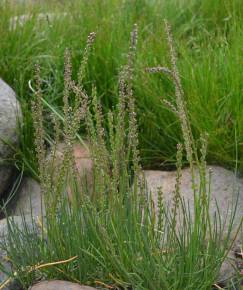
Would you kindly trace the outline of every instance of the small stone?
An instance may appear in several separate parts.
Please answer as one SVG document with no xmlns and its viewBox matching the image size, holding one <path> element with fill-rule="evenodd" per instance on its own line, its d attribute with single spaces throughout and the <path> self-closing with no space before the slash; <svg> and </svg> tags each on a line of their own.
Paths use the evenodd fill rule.
<svg viewBox="0 0 243 290">
<path fill-rule="evenodd" d="M 22 117 L 20 106 L 16 98 L 15 92 L 0 78 L 0 197 L 7 190 L 10 185 L 11 177 L 13 173 L 13 167 L 7 165 L 3 162 L 10 157 L 12 153 L 11 147 L 8 144 L 8 143 L 14 146 L 18 144 L 17 129 L 18 121 L 20 121 Z"/>
<path fill-rule="evenodd" d="M 50 280 L 52 281 L 43 281 L 29 288 L 29 290 L 96 290 L 95 288 L 87 286 L 76 284 L 78 283 L 67 282 L 69 281 L 54 280 Z"/>
</svg>

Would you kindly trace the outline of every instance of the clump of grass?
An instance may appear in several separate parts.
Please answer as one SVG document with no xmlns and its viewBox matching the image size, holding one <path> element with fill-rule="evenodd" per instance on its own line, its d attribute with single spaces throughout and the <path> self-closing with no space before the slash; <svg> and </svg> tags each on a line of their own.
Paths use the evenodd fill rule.
<svg viewBox="0 0 243 290">
<path fill-rule="evenodd" d="M 40 223 L 41 231 L 33 220 L 32 232 L 23 219 L 23 230 L 19 231 L 14 222 L 9 222 L 9 234 L 2 246 L 12 264 L 13 276 L 26 288 L 39 279 L 65 279 L 85 284 L 118 289 L 166 289 L 210 289 L 215 282 L 229 241 L 221 242 L 222 231 L 219 214 L 212 221 L 208 215 L 209 195 L 205 190 L 205 160 L 206 144 L 203 140 L 201 151 L 201 158 L 197 158 L 197 150 L 193 137 L 185 104 L 182 86 L 177 68 L 175 52 L 169 25 L 165 24 L 171 57 L 171 76 L 175 86 L 176 98 L 175 105 L 170 104 L 178 114 L 184 139 L 184 145 L 178 145 L 177 158 L 177 180 L 171 208 L 164 203 L 162 188 L 159 194 L 159 208 L 157 214 L 151 195 L 147 191 L 141 168 L 141 160 L 138 148 L 138 129 L 135 102 L 133 91 L 133 74 L 137 41 L 137 27 L 132 31 L 127 63 L 121 70 L 119 78 L 119 98 L 116 110 L 104 114 L 94 86 L 90 99 L 82 83 L 89 52 L 94 39 L 94 34 L 90 34 L 85 51 L 85 56 L 80 66 L 78 82 L 72 80 L 70 53 L 65 53 L 65 78 L 63 100 L 63 124 L 59 124 L 58 120 L 54 117 L 55 131 L 55 141 L 51 148 L 51 158 L 47 161 L 45 157 L 45 136 L 43 125 L 41 85 L 38 68 L 37 77 L 36 99 L 33 104 L 33 116 L 35 123 L 37 157 L 39 161 L 39 172 L 46 212 Z M 73 159 L 72 148 L 81 120 L 86 124 L 94 167 L 92 187 L 81 183 Z M 183 199 L 180 194 L 180 181 L 184 148 L 193 176 L 196 165 L 200 172 L 200 189 L 194 188 L 194 215 L 190 215 Z M 55 150 L 57 142 L 62 137 L 65 144 L 62 162 L 57 172 L 55 166 Z M 67 195 L 68 185 L 72 191 L 72 200 Z M 71 105 L 71 95 L 75 103 Z"/>
</svg>

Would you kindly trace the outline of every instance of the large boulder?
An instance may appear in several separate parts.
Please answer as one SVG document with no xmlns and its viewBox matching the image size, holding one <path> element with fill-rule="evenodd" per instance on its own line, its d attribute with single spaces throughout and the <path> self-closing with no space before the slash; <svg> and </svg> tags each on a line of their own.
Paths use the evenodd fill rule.
<svg viewBox="0 0 243 290">
<path fill-rule="evenodd" d="M 31 214 L 36 217 L 44 216 L 45 214 L 45 210 L 44 201 L 41 197 L 41 190 L 39 182 L 34 179 L 30 177 L 24 177 L 21 183 L 20 187 L 9 206 L 9 210 L 8 211 L 11 216 L 19 216 L 23 214 L 26 215 L 31 215 Z"/>
<path fill-rule="evenodd" d="M 218 166 L 213 166 L 207 169 L 207 178 L 209 181 L 209 173 L 211 177 L 210 187 L 211 189 L 209 213 L 212 219 L 217 212 L 217 207 L 218 209 L 222 220 L 226 222 L 223 234 L 227 235 L 227 225 L 229 225 L 231 215 L 234 211 L 237 202 L 237 206 L 235 214 L 233 229 L 231 233 L 231 237 L 233 244 L 233 246 L 228 255 L 228 259 L 223 263 L 218 280 L 221 281 L 226 281 L 235 274 L 235 269 L 240 264 L 236 257 L 238 252 L 242 246 L 243 241 L 242 230 L 241 230 L 235 239 L 236 232 L 242 222 L 243 212 L 243 179 L 238 178 L 230 171 Z M 155 209 L 158 212 L 158 196 L 159 188 L 161 188 L 163 193 L 163 199 L 167 205 L 171 204 L 176 182 L 176 172 L 145 170 L 144 173 L 148 191 L 154 201 Z M 186 204 L 189 204 L 189 210 L 193 217 L 194 207 L 194 195 L 192 187 L 192 180 L 190 171 L 188 168 L 182 170 L 180 189 L 180 193 Z M 198 186 L 199 177 L 196 172 L 196 182 Z M 209 185 L 207 184 L 207 189 Z"/>
<path fill-rule="evenodd" d="M 31 233 L 32 231 L 39 234 L 41 232 L 40 229 L 41 222 L 40 224 L 41 219 L 39 217 L 35 217 L 30 215 L 25 215 L 23 219 L 23 216 L 10 216 L 7 218 L 1 219 L 0 222 L 0 242 L 2 242 L 8 236 L 9 232 L 9 227 L 12 228 L 16 228 L 21 231 L 22 231 L 27 228 Z"/>
<path fill-rule="evenodd" d="M 13 167 L 6 165 L 5 161 L 11 156 L 12 152 L 11 147 L 8 145 L 16 146 L 18 141 L 17 133 L 17 129 L 18 121 L 21 120 L 21 111 L 20 106 L 16 98 L 15 92 L 0 78 L 0 198 L 3 193 L 9 186 L 9 184 L 13 171 Z"/>
<path fill-rule="evenodd" d="M 56 280 L 53 280 L 49 281 L 43 281 L 31 287 L 29 290 L 95 290 L 95 288 L 87 286 L 76 284 L 78 283 L 67 282 L 69 281 Z"/>
<path fill-rule="evenodd" d="M 239 225 L 242 218 L 243 206 L 243 179 L 237 178 L 233 172 L 218 166 L 212 166 L 207 168 L 207 189 L 209 186 L 209 180 L 211 180 L 210 185 L 210 213 L 212 217 L 217 211 L 217 204 L 218 206 L 222 217 L 230 216 L 237 201 L 237 207 L 235 221 L 235 225 Z M 170 203 L 172 200 L 176 182 L 176 171 L 161 171 L 145 170 L 144 173 L 147 185 L 148 191 L 151 192 L 155 204 L 155 208 L 157 208 L 158 194 L 158 188 L 161 188 L 163 192 L 163 197 L 166 203 Z M 189 167 L 182 170 L 180 189 L 181 196 L 190 204 L 189 210 L 193 213 L 194 195 L 192 188 L 192 179 Z M 199 178 L 196 171 L 196 183 L 198 189 L 199 187 Z"/>
</svg>

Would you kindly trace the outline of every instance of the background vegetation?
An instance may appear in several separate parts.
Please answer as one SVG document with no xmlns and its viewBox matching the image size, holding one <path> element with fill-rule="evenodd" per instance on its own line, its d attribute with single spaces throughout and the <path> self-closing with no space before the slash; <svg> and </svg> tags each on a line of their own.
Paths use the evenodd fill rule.
<svg viewBox="0 0 243 290">
<path fill-rule="evenodd" d="M 178 121 L 161 102 L 162 98 L 172 101 L 174 90 L 171 81 L 164 75 L 148 75 L 145 71 L 146 66 L 164 65 L 168 63 L 167 47 L 164 41 L 162 20 L 166 17 L 171 24 L 179 57 L 178 65 L 183 78 L 182 80 L 194 132 L 196 136 L 206 131 L 209 135 L 208 162 L 234 167 L 237 154 L 241 173 L 243 169 L 243 118 L 242 109 L 243 103 L 242 84 L 243 56 L 242 52 L 243 42 L 243 6 L 241 0 L 203 0 L 173 0 L 169 1 L 151 0 L 138 0 L 120 1 L 116 0 L 98 1 L 94 0 L 58 1 L 40 2 L 42 3 L 11 5 L 6 2 L 0 6 L 0 76 L 15 89 L 21 102 L 25 121 L 21 133 L 21 149 L 14 158 L 20 166 L 24 160 L 26 170 L 32 171 L 36 166 L 33 151 L 33 133 L 30 111 L 30 102 L 32 94 L 27 82 L 33 79 L 33 66 L 38 61 L 42 68 L 42 75 L 45 86 L 45 98 L 52 107 L 58 109 L 62 106 L 64 51 L 66 47 L 71 48 L 75 74 L 82 55 L 87 34 L 92 31 L 98 32 L 93 54 L 90 58 L 85 86 L 90 93 L 92 82 L 96 83 L 98 95 L 107 110 L 116 104 L 117 77 L 120 67 L 125 63 L 125 54 L 131 28 L 134 23 L 138 24 L 140 37 L 138 45 L 138 56 L 136 68 L 136 77 L 134 87 L 138 114 L 140 147 L 144 166 L 152 168 L 158 167 L 169 168 L 175 164 L 176 145 L 182 138 Z M 34 15 L 23 26 L 17 25 L 16 29 L 10 29 L 10 18 L 22 14 Z M 41 12 L 68 13 L 54 20 L 47 19 L 38 22 L 37 15 Z M 46 126 L 48 130 L 49 113 L 45 113 Z"/>
</svg>

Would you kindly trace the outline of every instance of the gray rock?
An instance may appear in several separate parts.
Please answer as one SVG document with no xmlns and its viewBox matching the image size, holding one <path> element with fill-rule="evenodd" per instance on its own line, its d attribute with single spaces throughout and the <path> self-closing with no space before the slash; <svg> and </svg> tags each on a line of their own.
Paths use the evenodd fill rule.
<svg viewBox="0 0 243 290">
<path fill-rule="evenodd" d="M 0 198 L 4 191 L 8 188 L 11 177 L 13 170 L 13 168 L 4 164 L 4 160 L 10 157 L 12 152 L 10 146 L 6 142 L 10 143 L 11 145 L 16 146 L 17 142 L 17 134 L 16 132 L 18 119 L 21 120 L 21 111 L 20 106 L 17 100 L 14 92 L 4 81 L 0 79 Z"/>
<path fill-rule="evenodd" d="M 10 275 L 11 271 L 11 266 L 9 262 L 7 261 L 6 256 L 3 252 L 1 253 L 0 251 L 0 261 L 5 270 L 3 273 L 0 269 L 0 285 L 1 285 L 7 281 L 6 286 L 2 289 L 5 290 L 20 290 L 21 288 L 21 287 L 18 282 L 14 279 L 9 280 L 9 277 L 8 272 Z"/>
<path fill-rule="evenodd" d="M 95 288 L 87 286 L 76 284 L 78 283 L 74 283 L 66 281 L 57 280 L 54 280 L 50 281 L 43 281 L 29 288 L 29 290 L 96 290 Z"/>
<path fill-rule="evenodd" d="M 228 222 L 231 215 L 237 202 L 236 212 L 234 222 L 235 228 L 237 228 L 242 220 L 243 204 L 243 179 L 235 177 L 234 173 L 219 166 L 213 166 L 207 168 L 207 190 L 208 188 L 210 179 L 210 207 L 209 211 L 212 218 L 217 211 L 217 205 L 220 211 L 220 214 L 223 220 L 226 218 Z M 167 203 L 171 203 L 173 196 L 173 192 L 175 188 L 176 178 L 176 172 L 155 171 L 145 170 L 144 172 L 148 190 L 152 195 L 155 205 L 156 211 L 158 207 L 158 188 L 162 187 L 164 201 Z M 190 204 L 189 210 L 191 214 L 193 214 L 194 204 L 194 196 L 192 188 L 192 180 L 190 170 L 187 168 L 182 170 L 182 174 L 180 188 L 180 193 L 184 200 Z M 198 175 L 196 173 L 196 184 L 199 189 Z M 211 177 L 209 178 L 209 172 L 211 172 Z"/>
<path fill-rule="evenodd" d="M 19 189 L 15 196 L 8 206 L 8 211 L 9 215 L 14 216 L 18 216 L 22 214 L 27 215 L 32 215 L 36 217 L 45 216 L 45 207 L 44 202 L 41 197 L 41 192 L 40 185 L 37 181 L 30 177 L 24 177 L 21 184 Z M 73 147 L 73 152 L 75 163 L 76 168 L 79 174 L 80 182 L 84 181 L 88 183 L 88 188 L 91 189 L 92 188 L 93 174 L 93 166 L 88 147 L 88 145 L 83 146 L 77 142 Z M 56 156 L 55 161 L 53 165 L 54 170 L 58 173 L 59 168 L 63 157 L 64 143 L 59 143 L 56 149 Z M 64 194 L 68 194 L 68 197 L 71 202 L 73 198 L 71 190 L 69 184 Z M 50 160 L 51 155 L 50 152 L 47 156 L 47 160 Z"/>
<path fill-rule="evenodd" d="M 234 239 L 237 230 L 242 221 L 243 205 L 243 179 L 236 178 L 233 172 L 217 166 L 213 166 L 207 169 L 208 178 L 211 170 L 211 188 L 210 207 L 209 212 L 212 219 L 217 211 L 217 204 L 219 209 L 221 217 L 223 221 L 226 219 L 226 226 L 224 230 L 225 236 L 227 233 L 227 226 L 237 200 L 237 206 L 231 238 Z M 148 192 L 150 193 L 155 205 L 155 210 L 158 211 L 158 188 L 162 187 L 164 201 L 169 205 L 172 201 L 176 180 L 176 172 L 155 171 L 145 170 L 144 174 L 147 185 Z M 190 171 L 189 169 L 183 169 L 181 178 L 180 193 L 186 203 L 189 202 L 189 210 L 192 215 L 194 211 L 194 196 L 192 188 L 192 183 Z M 222 266 L 220 274 L 218 278 L 220 281 L 228 279 L 234 275 L 238 263 L 236 261 L 233 249 L 229 253 L 228 257 Z M 240 231 L 234 243 L 234 247 L 237 243 L 242 245 L 242 231 Z M 196 179 L 198 180 L 198 175 Z"/>
<path fill-rule="evenodd" d="M 239 250 L 235 245 L 229 252 L 226 259 L 221 266 L 219 275 L 217 278 L 217 283 L 218 283 L 223 286 L 230 285 L 232 286 L 232 281 L 234 285 L 236 281 L 236 273 L 242 271 L 243 269 L 243 259 L 236 254 L 239 253 Z M 239 289 L 237 288 L 228 288 L 231 289 Z"/>
<path fill-rule="evenodd" d="M 5 164 L 4 159 L 8 159 L 6 158 L 9 156 L 5 155 L 5 158 L 1 158 L 1 155 L 0 158 L 0 198 L 6 190 L 9 190 L 10 185 L 12 182 L 12 180 L 14 168 L 10 165 Z M 2 142 L 0 138 L 0 140 L 0 148 Z"/>
<path fill-rule="evenodd" d="M 9 277 L 7 273 L 10 273 L 11 271 L 11 266 L 6 260 L 6 254 L 5 256 L 3 252 L 0 252 L 0 262 L 4 268 L 5 271 L 3 272 L 0 268 L 0 285 L 6 281 Z M 4 289 L 5 290 L 10 290 L 11 288 L 10 282 L 9 285 L 8 283 Z"/>
<path fill-rule="evenodd" d="M 13 201 L 10 205 L 10 215 L 13 216 L 18 216 L 22 214 L 27 215 L 31 215 L 31 214 L 36 217 L 38 216 L 45 215 L 45 213 L 44 202 L 42 202 L 40 184 L 34 179 L 30 177 L 24 177 L 21 184 L 19 189 Z"/>
<path fill-rule="evenodd" d="M 36 225 L 38 220 L 38 218 L 34 217 L 29 216 L 31 215 L 26 215 L 24 218 L 24 224 L 23 221 L 23 217 L 21 216 L 12 216 L 7 219 L 7 218 L 0 220 L 0 241 L 1 241 L 7 236 L 8 232 L 8 225 L 16 225 L 16 227 L 21 231 L 23 228 L 23 224 L 27 225 L 30 229 L 33 228 L 33 224 Z"/>
<path fill-rule="evenodd" d="M 3 251 L 0 251 L 0 262 L 2 267 L 4 268 L 4 273 L 0 268 L 0 285 L 5 282 L 9 279 L 9 277 L 8 273 L 11 274 L 11 265 L 7 259 L 6 258 L 7 254 Z M 1 220 L 0 221 L 0 241 L 3 242 L 3 241 L 6 237 L 8 233 L 8 223 L 7 219 L 3 219 Z M 15 290 L 22 289 L 15 279 L 10 279 L 9 281 L 3 289 L 4 290 Z M 15 217 L 10 217 L 9 220 L 10 224 L 13 222 L 17 225 L 20 230 L 23 226 L 22 219 L 22 217 L 18 216 L 13 216 Z M 30 216 L 26 216 L 26 223 L 31 229 L 32 227 L 32 220 Z"/>
</svg>

